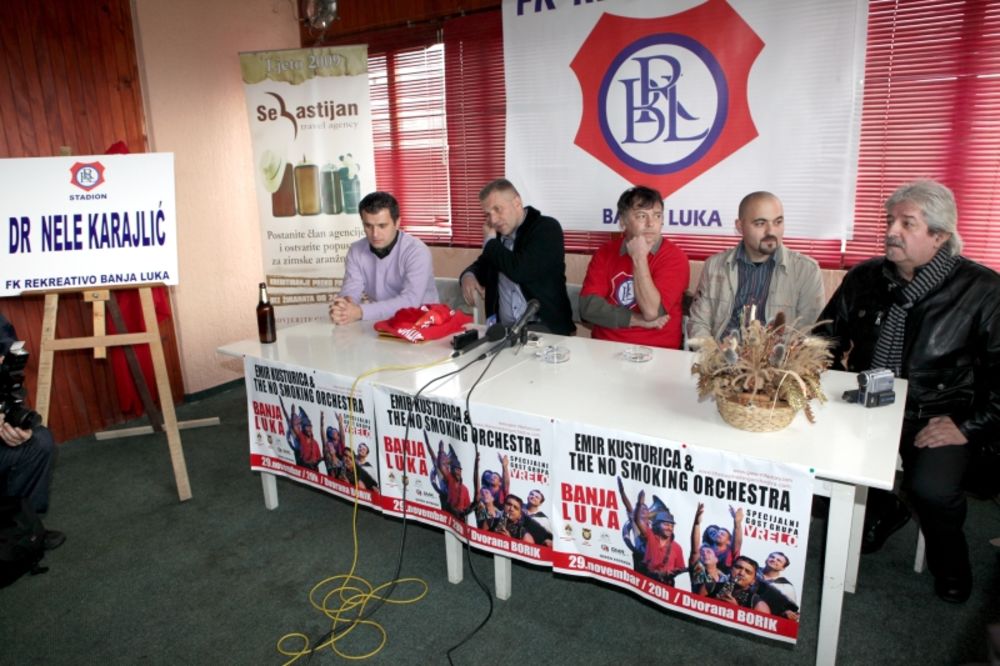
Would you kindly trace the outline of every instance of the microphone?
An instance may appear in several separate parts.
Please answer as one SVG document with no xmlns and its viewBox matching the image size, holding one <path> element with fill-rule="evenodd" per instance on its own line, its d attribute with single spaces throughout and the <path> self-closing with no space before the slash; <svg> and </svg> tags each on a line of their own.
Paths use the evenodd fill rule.
<svg viewBox="0 0 1000 666">
<path fill-rule="evenodd" d="M 508 333 L 508 337 L 514 345 L 519 341 L 523 330 L 531 318 L 537 313 L 540 308 L 540 302 L 536 299 L 530 299 L 526 305 L 525 311 L 511 327 Z"/>
<path fill-rule="evenodd" d="M 487 328 L 483 336 L 461 349 L 452 353 L 452 358 L 456 358 L 484 344 L 497 342 L 503 339 L 506 335 L 506 330 L 504 326 L 500 324 L 493 324 Z"/>
</svg>

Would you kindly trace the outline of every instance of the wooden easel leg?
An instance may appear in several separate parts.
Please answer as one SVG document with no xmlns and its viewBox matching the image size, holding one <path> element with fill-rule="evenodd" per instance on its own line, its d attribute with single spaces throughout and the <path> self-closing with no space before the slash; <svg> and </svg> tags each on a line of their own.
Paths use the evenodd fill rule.
<svg viewBox="0 0 1000 666">
<path fill-rule="evenodd" d="M 103 441 L 126 437 L 152 434 L 155 432 L 163 432 L 163 428 L 162 423 L 155 431 L 152 425 L 139 426 L 95 432 L 94 436 L 96 440 Z M 181 430 L 205 427 L 216 426 L 220 425 L 221 421 L 219 417 L 206 417 L 206 418 L 183 421 L 178 421 L 178 429 Z"/>
<path fill-rule="evenodd" d="M 43 322 L 41 333 L 37 391 L 35 409 L 42 418 L 42 422 L 47 424 L 50 405 L 54 354 L 51 344 L 55 339 L 59 294 L 52 292 L 45 295 Z"/>
<path fill-rule="evenodd" d="M 141 287 L 139 291 L 146 330 L 153 334 L 150 347 L 157 387 L 160 397 L 165 430 L 180 501 L 186 501 L 192 497 L 172 396 L 152 294 L 150 287 Z"/>
<path fill-rule="evenodd" d="M 141 369 L 135 350 L 133 346 L 126 346 L 123 350 L 130 373 L 147 415 L 155 432 L 162 432 L 162 417 L 152 397 Z M 116 301 L 114 294 L 110 294 L 107 303 L 107 308 L 111 316 L 112 321 L 119 333 L 124 333 L 128 330 Z"/>
</svg>

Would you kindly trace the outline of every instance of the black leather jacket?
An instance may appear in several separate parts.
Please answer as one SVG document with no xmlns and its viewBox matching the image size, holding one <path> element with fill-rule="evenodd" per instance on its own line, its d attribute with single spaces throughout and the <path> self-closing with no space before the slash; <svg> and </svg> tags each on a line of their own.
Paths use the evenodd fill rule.
<svg viewBox="0 0 1000 666">
<path fill-rule="evenodd" d="M 907 315 L 901 375 L 909 380 L 905 417 L 908 426 L 920 428 L 933 416 L 950 416 L 971 443 L 983 445 L 1000 439 L 1000 274 L 961 256 L 951 274 L 936 288 L 915 304 Z M 896 295 L 905 284 L 897 276 L 894 265 L 882 257 L 862 263 L 850 270 L 821 315 L 820 320 L 833 320 L 816 331 L 836 339 L 834 368 L 857 372 L 868 369 L 881 326 Z M 846 368 L 842 360 L 846 353 Z"/>
</svg>

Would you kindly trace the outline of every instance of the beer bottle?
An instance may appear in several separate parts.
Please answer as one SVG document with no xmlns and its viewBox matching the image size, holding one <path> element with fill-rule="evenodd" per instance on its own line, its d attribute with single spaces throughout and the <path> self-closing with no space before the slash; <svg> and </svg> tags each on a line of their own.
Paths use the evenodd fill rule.
<svg viewBox="0 0 1000 666">
<path fill-rule="evenodd" d="M 272 343 L 276 341 L 276 329 L 273 305 L 269 301 L 266 284 L 263 282 L 259 284 L 259 302 L 256 308 L 259 337 L 260 343 Z"/>
</svg>

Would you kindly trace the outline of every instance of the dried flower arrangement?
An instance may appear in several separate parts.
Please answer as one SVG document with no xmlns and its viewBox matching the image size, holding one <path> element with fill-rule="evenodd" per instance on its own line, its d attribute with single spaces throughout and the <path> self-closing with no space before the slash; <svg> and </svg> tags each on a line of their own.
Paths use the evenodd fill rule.
<svg viewBox="0 0 1000 666">
<path fill-rule="evenodd" d="M 808 334 L 812 327 L 802 330 L 787 324 L 781 312 L 771 324 L 764 325 L 754 318 L 754 308 L 747 307 L 744 312 L 740 328 L 718 342 L 712 338 L 703 338 L 692 341 L 700 350 L 696 363 L 692 367 L 692 374 L 698 375 L 698 398 L 714 397 L 724 420 L 741 429 L 760 431 L 777 430 L 789 424 L 798 410 L 803 410 L 811 423 L 816 422 L 809 403 L 814 399 L 825 403 L 826 397 L 821 388 L 820 376 L 830 366 L 832 359 L 829 340 Z"/>
</svg>

